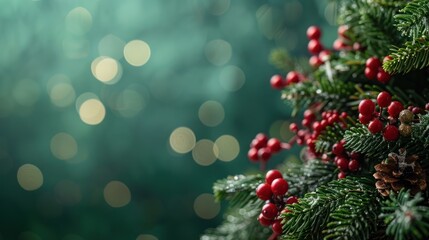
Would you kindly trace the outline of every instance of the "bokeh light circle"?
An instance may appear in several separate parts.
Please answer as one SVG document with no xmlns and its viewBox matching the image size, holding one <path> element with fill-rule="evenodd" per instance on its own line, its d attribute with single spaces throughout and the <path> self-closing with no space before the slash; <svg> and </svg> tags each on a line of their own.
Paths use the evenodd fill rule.
<svg viewBox="0 0 429 240">
<path fill-rule="evenodd" d="M 217 216 L 220 210 L 220 203 L 216 202 L 214 197 L 213 194 L 203 193 L 196 198 L 194 202 L 194 210 L 197 215 L 198 216 L 203 219 L 211 219 Z"/>
<path fill-rule="evenodd" d="M 210 100 L 205 102 L 200 106 L 198 113 L 199 118 L 201 122 L 205 125 L 210 127 L 214 127 L 218 125 L 224 120 L 225 114 L 223 106 L 219 103 L 219 102 Z"/>
<path fill-rule="evenodd" d="M 149 46 L 145 41 L 139 40 L 132 40 L 125 45 L 123 54 L 126 60 L 130 65 L 135 66 L 142 66 L 147 63 L 150 58 L 151 54 L 151 50 Z"/>
<path fill-rule="evenodd" d="M 205 47 L 205 54 L 208 61 L 213 64 L 219 66 L 226 64 L 230 59 L 232 55 L 232 49 L 231 45 L 227 42 L 221 39 L 216 39 L 207 43 Z"/>
<path fill-rule="evenodd" d="M 212 164 L 216 161 L 217 157 L 218 154 L 219 156 L 219 151 L 217 147 L 214 143 L 213 141 L 207 139 L 203 139 L 198 141 L 192 151 L 192 155 L 195 162 L 200 165 L 203 166 L 208 166 Z"/>
<path fill-rule="evenodd" d="M 32 164 L 25 164 L 20 167 L 19 168 L 17 172 L 17 179 L 19 184 L 24 190 L 31 191 L 39 189 L 43 184 L 44 180 L 43 175 L 40 169 L 36 166 Z"/>
<path fill-rule="evenodd" d="M 66 17 L 66 29 L 71 32 L 78 35 L 84 34 L 90 30 L 92 25 L 92 16 L 90 12 L 85 8 L 81 7 L 76 7 L 69 12 Z"/>
<path fill-rule="evenodd" d="M 104 120 L 106 112 L 105 108 L 103 104 L 100 100 L 96 99 L 92 98 L 94 99 L 89 99 L 82 103 L 79 109 L 79 113 L 81 120 L 85 123 L 89 125 L 96 125 L 100 123 Z"/>
<path fill-rule="evenodd" d="M 227 91 L 234 92 L 234 91 L 238 91 L 244 85 L 245 81 L 245 75 L 243 71 L 239 68 L 235 66 L 231 65 L 229 65 L 222 69 L 221 74 L 220 72 L 219 80 L 221 87 Z"/>
<path fill-rule="evenodd" d="M 61 160 L 68 160 L 73 158 L 77 154 L 78 150 L 78 146 L 76 140 L 69 134 L 62 132 L 60 132 L 53 136 L 51 140 L 50 147 L 52 154 L 57 158 Z"/>
<path fill-rule="evenodd" d="M 215 146 L 218 150 L 218 155 L 216 155 L 217 158 L 222 161 L 231 161 L 235 159 L 238 155 L 240 151 L 240 148 L 239 143 L 236 138 L 230 135 L 224 135 L 220 137 L 215 141 Z"/>
<path fill-rule="evenodd" d="M 72 85 L 68 83 L 59 83 L 54 85 L 51 89 L 49 93 L 50 99 L 52 103 L 53 104 L 58 107 L 66 107 L 72 104 L 74 101 L 76 97 L 75 91 Z"/>
<path fill-rule="evenodd" d="M 194 132 L 190 129 L 186 127 L 177 127 L 170 135 L 169 141 L 171 147 L 175 152 L 183 154 L 188 152 L 192 150 L 194 147 L 196 143 L 196 138 Z"/>
<path fill-rule="evenodd" d="M 114 59 L 109 57 L 102 56 L 93 60 L 91 64 L 91 70 L 95 78 L 101 82 L 107 84 L 113 84 L 117 83 L 120 79 L 122 75 L 122 68 L 119 62 Z"/>
<path fill-rule="evenodd" d="M 104 198 L 107 203 L 109 206 L 117 208 L 126 206 L 131 200 L 131 193 L 129 189 L 123 182 L 117 181 L 111 181 L 105 186 L 104 191 Z"/>
</svg>

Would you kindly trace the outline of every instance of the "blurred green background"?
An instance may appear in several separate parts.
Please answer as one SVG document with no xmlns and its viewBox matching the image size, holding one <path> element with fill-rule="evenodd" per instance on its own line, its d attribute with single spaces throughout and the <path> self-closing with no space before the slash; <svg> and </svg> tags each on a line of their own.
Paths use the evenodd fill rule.
<svg viewBox="0 0 429 240">
<path fill-rule="evenodd" d="M 1 0 L 0 5 L 0 185 L 0 239 L 38 240 L 134 239 L 138 240 L 175 239 L 197 239 L 206 228 L 217 226 L 221 221 L 223 206 L 213 201 L 212 182 L 229 175 L 258 170 L 258 166 L 249 162 L 246 157 L 249 143 L 259 131 L 284 140 L 288 138 L 288 121 L 290 111 L 279 98 L 281 93 L 270 88 L 268 79 L 278 71 L 269 64 L 269 53 L 273 48 L 284 47 L 297 56 L 306 55 L 306 28 L 315 23 L 324 28 L 325 34 L 323 41 L 329 43 L 335 30 L 331 26 L 332 5 L 316 0 L 261 1 L 257 0 L 121 0 L 77 0 L 69 1 L 47 0 Z M 283 154 L 272 158 L 272 166 L 291 156 Z"/>
</svg>

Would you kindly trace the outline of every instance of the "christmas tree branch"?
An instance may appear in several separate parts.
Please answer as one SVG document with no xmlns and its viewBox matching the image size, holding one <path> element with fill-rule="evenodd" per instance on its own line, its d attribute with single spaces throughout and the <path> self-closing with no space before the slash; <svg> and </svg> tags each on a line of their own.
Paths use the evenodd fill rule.
<svg viewBox="0 0 429 240">
<path fill-rule="evenodd" d="M 424 38 L 421 38 L 414 41 L 405 42 L 404 47 L 393 47 L 389 55 L 393 59 L 387 61 L 383 64 L 383 68 L 388 72 L 392 74 L 399 73 L 405 74 L 413 70 L 423 69 L 425 67 L 429 66 L 429 41 Z"/>
<path fill-rule="evenodd" d="M 356 178 L 350 177 L 345 179 L 332 181 L 325 185 L 320 186 L 315 192 L 307 193 L 304 197 L 299 200 L 299 203 L 287 206 L 288 212 L 282 214 L 283 220 L 283 234 L 284 239 L 320 239 L 325 236 L 329 239 L 337 234 L 334 229 L 339 226 L 334 220 L 340 217 L 343 211 L 348 207 L 348 212 L 354 212 L 364 218 L 364 221 L 369 221 L 373 214 L 364 215 L 362 211 L 366 211 L 368 206 L 364 207 L 362 205 L 370 205 L 371 210 L 377 208 L 364 202 L 358 203 L 363 199 L 369 199 L 368 202 L 372 202 L 377 195 L 374 185 L 374 180 L 363 177 Z M 363 219 L 357 218 L 349 221 L 348 229 L 348 233 L 354 237 L 365 235 L 369 235 L 375 228 L 367 228 L 361 230 L 364 232 L 358 232 L 356 228 L 359 224 L 352 226 Z M 330 222 L 330 227 L 326 228 Z M 328 232 L 323 232 L 324 228 Z"/>
<path fill-rule="evenodd" d="M 401 190 L 397 195 L 393 193 L 390 194 L 390 198 L 382 203 L 382 213 L 379 217 L 383 219 L 387 226 L 386 233 L 387 235 L 394 236 L 395 240 L 416 239 L 426 239 L 429 234 L 429 207 L 422 205 L 424 200 L 420 192 L 413 197 L 412 197 L 408 191 Z"/>
<path fill-rule="evenodd" d="M 199 239 L 204 240 L 229 240 L 242 239 L 255 240 L 266 239 L 270 236 L 272 231 L 268 228 L 262 226 L 257 220 L 257 218 L 260 213 L 261 204 L 250 204 L 242 208 L 235 208 L 231 209 L 225 214 L 223 223 L 214 229 L 208 229 L 204 235 Z"/>
<path fill-rule="evenodd" d="M 410 39 L 415 39 L 429 35 L 429 0 L 413 0 L 408 3 L 400 12 L 400 13 L 395 16 L 396 24 L 395 24 L 399 31 L 401 31 L 403 35 L 412 38 Z"/>
<path fill-rule="evenodd" d="M 331 181 L 335 179 L 337 174 L 335 172 L 336 166 L 330 162 L 326 163 L 319 159 L 311 159 L 306 164 L 293 167 L 287 169 L 284 173 L 284 178 L 288 181 L 289 185 L 289 189 L 288 193 L 299 197 L 304 195 L 305 193 L 314 191 L 318 186 L 322 185 Z"/>
<path fill-rule="evenodd" d="M 225 200 L 229 200 L 231 206 L 243 206 L 249 203 L 256 202 L 258 199 L 256 195 L 255 190 L 259 184 L 263 182 L 263 177 L 260 175 L 252 175 L 248 176 L 240 175 L 235 176 L 231 176 L 225 179 L 219 180 L 214 184 L 213 188 L 215 199 L 218 201 Z"/>
<path fill-rule="evenodd" d="M 425 148 L 429 147 L 429 114 L 425 114 L 420 116 L 420 122 L 413 125 L 412 137 L 420 142 L 423 146 Z"/>
</svg>

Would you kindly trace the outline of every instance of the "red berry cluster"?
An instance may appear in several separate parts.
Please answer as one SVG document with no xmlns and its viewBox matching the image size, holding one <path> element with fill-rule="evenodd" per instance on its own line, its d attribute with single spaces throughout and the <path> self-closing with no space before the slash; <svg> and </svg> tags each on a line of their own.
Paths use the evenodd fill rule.
<svg viewBox="0 0 429 240">
<path fill-rule="evenodd" d="M 304 111 L 304 117 L 301 123 L 304 128 L 299 130 L 297 123 L 293 123 L 289 126 L 291 131 L 296 133 L 296 142 L 298 145 L 302 145 L 306 144 L 311 154 L 317 155 L 315 148 L 315 143 L 317 138 L 328 126 L 332 126 L 336 123 L 338 123 L 344 127 L 346 127 L 345 118 L 347 118 L 347 113 L 345 112 L 340 113 L 336 110 L 331 110 L 325 111 L 321 113 L 321 119 L 319 122 L 316 118 L 316 116 L 312 110 L 308 109 Z"/>
<path fill-rule="evenodd" d="M 256 162 L 261 161 L 265 162 L 269 160 L 271 158 L 272 154 L 277 153 L 283 149 L 289 149 L 290 147 L 288 143 L 282 143 L 279 139 L 275 138 L 271 138 L 269 139 L 266 135 L 262 133 L 258 133 L 254 139 L 252 141 L 250 145 L 250 148 L 248 152 L 248 156 L 249 160 Z"/>
<path fill-rule="evenodd" d="M 385 72 L 383 68 L 382 69 L 382 64 L 380 60 L 376 57 L 371 57 L 366 60 L 366 66 L 364 72 L 366 77 L 370 80 L 375 80 L 375 79 L 381 83 L 385 84 L 388 83 L 391 78 L 391 76 L 389 73 Z M 391 58 L 390 56 L 386 56 L 383 60 L 383 62 L 390 60 Z"/>
<path fill-rule="evenodd" d="M 359 51 L 363 50 L 363 48 L 361 44 L 357 42 L 351 42 L 347 32 L 348 32 L 349 28 L 348 26 L 344 25 L 340 25 L 338 28 L 338 38 L 334 41 L 333 45 L 333 49 L 339 51 L 343 51 L 341 50 L 348 51 L 353 51 L 351 50 Z"/>
<path fill-rule="evenodd" d="M 307 30 L 306 34 L 309 40 L 308 46 L 308 50 L 312 55 L 309 60 L 309 64 L 314 67 L 316 68 L 323 64 L 323 62 L 324 62 L 329 59 L 330 54 L 331 54 L 329 50 L 324 50 L 324 48 L 320 41 L 321 33 L 321 31 L 319 27 L 315 26 L 310 26 Z"/>
<path fill-rule="evenodd" d="M 400 135 L 398 127 L 397 128 L 399 114 L 404 108 L 402 104 L 398 101 L 393 101 L 391 96 L 388 92 L 384 91 L 379 93 L 377 97 L 378 111 L 376 111 L 376 105 L 373 101 L 369 99 L 365 99 L 360 102 L 358 107 L 359 115 L 359 121 L 363 124 L 368 124 L 368 130 L 373 134 L 382 133 L 385 140 L 390 141 L 396 141 Z M 388 118 L 383 115 L 383 109 L 387 109 Z"/>
<path fill-rule="evenodd" d="M 305 77 L 300 73 L 296 71 L 290 71 L 286 76 L 285 78 L 278 74 L 272 76 L 270 80 L 270 84 L 272 88 L 279 90 L 281 90 L 287 86 L 293 84 L 300 82 L 305 80 Z"/>
<path fill-rule="evenodd" d="M 345 143 L 344 139 L 332 145 L 332 154 L 335 155 L 334 161 L 340 171 L 338 174 L 338 179 L 346 178 L 347 172 L 354 172 L 358 171 L 360 167 L 360 163 L 359 161 L 361 158 L 361 154 L 357 152 L 347 152 L 344 147 Z"/>
<path fill-rule="evenodd" d="M 279 216 L 283 211 L 288 211 L 285 207 L 289 204 L 297 203 L 298 201 L 297 197 L 293 196 L 286 198 L 285 195 L 287 193 L 289 186 L 287 181 L 283 177 L 280 171 L 276 170 L 271 170 L 266 173 L 265 182 L 259 185 L 256 189 L 256 194 L 258 198 L 266 202 L 262 208 L 261 214 L 259 215 L 258 220 L 262 226 L 271 226 L 274 233 L 280 235 L 282 232 L 281 218 L 280 220 Z"/>
</svg>

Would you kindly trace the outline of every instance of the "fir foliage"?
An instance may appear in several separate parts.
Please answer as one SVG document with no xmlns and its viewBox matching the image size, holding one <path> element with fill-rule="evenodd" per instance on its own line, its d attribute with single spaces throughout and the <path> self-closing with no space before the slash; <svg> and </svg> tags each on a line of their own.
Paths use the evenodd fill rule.
<svg viewBox="0 0 429 240">
<path fill-rule="evenodd" d="M 382 213 L 380 216 L 384 221 L 387 226 L 386 231 L 387 235 L 393 236 L 395 240 L 416 239 L 414 240 L 426 239 L 429 235 L 429 207 L 423 204 L 424 199 L 420 192 L 413 197 L 408 191 L 401 190 L 398 194 L 391 193 L 388 199 L 382 203 Z"/>
<path fill-rule="evenodd" d="M 261 204 L 249 204 L 242 208 L 232 208 L 225 214 L 224 218 L 224 222 L 215 229 L 208 229 L 204 235 L 199 239 L 204 240 L 235 240 L 239 239 L 254 240 L 268 239 L 271 234 L 271 229 L 262 226 L 257 220 L 257 218 L 260 213 Z"/>
<path fill-rule="evenodd" d="M 378 210 L 376 199 L 377 193 L 374 187 L 374 180 L 369 178 L 361 177 L 357 178 L 353 177 L 349 177 L 341 180 L 335 180 L 321 186 L 314 192 L 307 193 L 304 197 L 299 200 L 299 203 L 287 206 L 289 212 L 283 214 L 283 235 L 284 239 L 368 239 L 371 233 L 376 230 L 376 225 Z M 348 218 L 345 213 L 352 216 L 356 215 L 356 217 Z M 368 213 L 368 211 L 375 211 L 376 214 Z M 348 219 L 341 223 L 337 220 Z M 372 227 L 363 227 L 367 224 Z"/>
<path fill-rule="evenodd" d="M 387 61 L 383 64 L 383 68 L 388 72 L 392 74 L 400 73 L 404 74 L 409 72 L 413 70 L 423 69 L 425 67 L 429 66 L 429 40 L 422 38 L 415 41 L 410 41 L 405 43 L 403 47 L 392 47 L 391 52 L 388 54 L 393 58 L 391 60 Z"/>
<path fill-rule="evenodd" d="M 428 148 L 429 146 L 429 114 L 425 114 L 425 115 L 420 116 L 420 122 L 416 124 L 413 125 L 412 137 L 420 142 L 418 143 L 421 144 L 422 144 L 424 148 Z"/>
<path fill-rule="evenodd" d="M 329 162 L 324 162 L 319 159 L 313 159 L 302 165 L 296 165 L 293 167 L 291 167 L 284 172 L 284 178 L 288 180 L 289 185 L 289 189 L 288 193 L 291 195 L 300 196 L 298 197 L 304 196 L 305 193 L 314 191 L 318 186 L 325 184 L 335 179 L 337 174 L 333 171 L 337 168 L 333 163 Z"/>
<path fill-rule="evenodd" d="M 243 206 L 253 202 L 256 202 L 258 199 L 256 195 L 255 190 L 259 184 L 263 182 L 264 178 L 259 174 L 257 175 L 248 175 L 250 176 L 241 175 L 231 176 L 225 179 L 219 180 L 214 184 L 213 189 L 215 198 L 217 201 L 226 200 L 230 201 L 230 205 L 233 207 L 238 206 Z"/>
<path fill-rule="evenodd" d="M 422 37 L 428 37 L 429 33 L 429 0 L 413 0 L 408 3 L 403 9 L 401 9 L 399 14 L 395 15 L 396 24 L 395 24 L 398 29 L 403 35 L 408 37 L 412 39 L 416 39 Z"/>
</svg>

